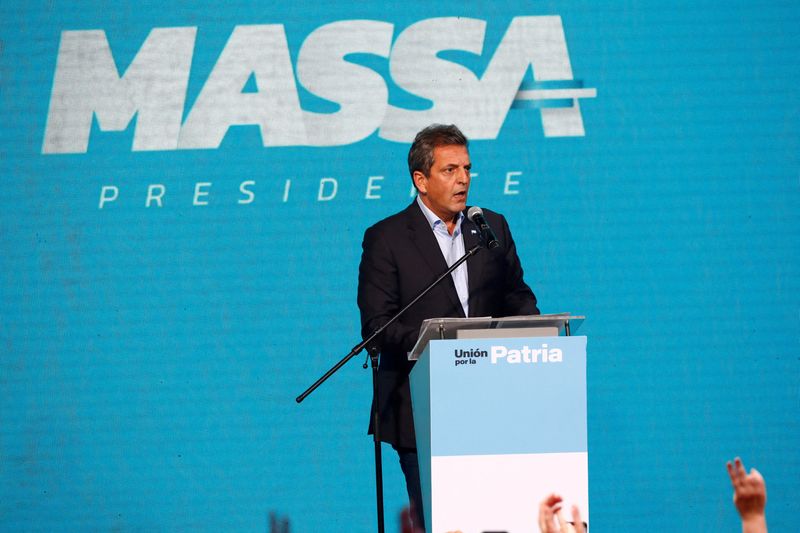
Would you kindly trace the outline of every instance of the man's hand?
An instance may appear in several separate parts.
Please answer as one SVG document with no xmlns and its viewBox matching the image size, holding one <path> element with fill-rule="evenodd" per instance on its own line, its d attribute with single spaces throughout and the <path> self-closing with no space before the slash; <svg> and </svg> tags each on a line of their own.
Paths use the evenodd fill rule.
<svg viewBox="0 0 800 533">
<path fill-rule="evenodd" d="M 585 529 L 577 506 L 572 506 L 572 515 L 573 523 L 571 524 L 564 519 L 562 512 L 562 506 L 563 498 L 557 494 L 551 493 L 540 503 L 539 512 L 539 518 L 538 522 L 541 533 L 585 533 Z"/>
<path fill-rule="evenodd" d="M 766 495 L 766 488 L 763 476 L 753 467 L 748 475 L 740 458 L 736 457 L 733 463 L 727 462 L 726 466 L 734 489 L 733 501 L 742 519 L 743 533 L 759 533 L 767 531 L 765 515 Z"/>
</svg>

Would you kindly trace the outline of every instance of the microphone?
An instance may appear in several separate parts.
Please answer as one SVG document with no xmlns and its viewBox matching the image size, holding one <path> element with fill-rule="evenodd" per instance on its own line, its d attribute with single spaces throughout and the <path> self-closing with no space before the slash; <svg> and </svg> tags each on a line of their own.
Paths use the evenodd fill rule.
<svg viewBox="0 0 800 533">
<path fill-rule="evenodd" d="M 477 206 L 472 206 L 467 213 L 467 218 L 475 224 L 477 225 L 481 233 L 482 239 L 489 250 L 499 247 L 500 244 L 491 228 L 484 217 L 482 209 Z"/>
</svg>

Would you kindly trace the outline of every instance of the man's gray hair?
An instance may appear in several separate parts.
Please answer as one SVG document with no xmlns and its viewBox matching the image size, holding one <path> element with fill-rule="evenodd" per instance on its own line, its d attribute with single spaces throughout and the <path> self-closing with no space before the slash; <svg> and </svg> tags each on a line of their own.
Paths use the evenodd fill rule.
<svg viewBox="0 0 800 533">
<path fill-rule="evenodd" d="M 446 146 L 455 145 L 468 147 L 468 140 L 458 127 L 453 125 L 432 124 L 419 132 L 416 136 L 409 151 L 408 158 L 409 171 L 412 177 L 412 182 L 414 172 L 419 171 L 428 176 L 434 161 L 434 148 L 441 146 Z"/>
</svg>

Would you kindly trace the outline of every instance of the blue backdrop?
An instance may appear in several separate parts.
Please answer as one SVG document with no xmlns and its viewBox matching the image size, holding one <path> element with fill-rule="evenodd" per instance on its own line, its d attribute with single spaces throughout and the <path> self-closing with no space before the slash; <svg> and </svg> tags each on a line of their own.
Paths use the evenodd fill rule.
<svg viewBox="0 0 800 533">
<path fill-rule="evenodd" d="M 800 471 L 800 344 L 799 329 L 800 167 L 798 37 L 800 10 L 794 2 L 621 2 L 610 5 L 573 0 L 557 2 L 323 3 L 266 5 L 262 2 L 6 2 L 0 8 L 0 235 L 2 246 L 0 297 L 0 530 L 268 531 L 270 512 L 289 519 L 292 531 L 369 531 L 374 522 L 371 440 L 366 436 L 371 376 L 354 360 L 299 407 L 293 399 L 359 340 L 356 275 L 363 229 L 409 203 L 408 134 L 434 121 L 459 123 L 470 137 L 474 172 L 470 202 L 503 212 L 510 222 L 526 273 L 544 312 L 569 311 L 587 315 L 590 484 L 593 530 L 734 531 L 738 527 L 723 462 L 739 454 L 763 473 L 769 486 L 768 521 L 774 531 L 789 531 L 797 518 Z M 389 532 L 406 494 L 394 460 L 385 462 Z"/>
</svg>

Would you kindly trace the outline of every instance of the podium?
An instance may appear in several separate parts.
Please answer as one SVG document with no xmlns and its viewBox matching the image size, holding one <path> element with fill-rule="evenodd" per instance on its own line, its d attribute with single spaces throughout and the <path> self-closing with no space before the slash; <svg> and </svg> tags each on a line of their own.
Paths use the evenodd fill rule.
<svg viewBox="0 0 800 533">
<path fill-rule="evenodd" d="M 428 533 L 460 530 L 464 533 L 501 532 L 514 533 L 537 532 L 538 503 L 553 491 L 564 497 L 567 511 L 572 504 L 579 505 L 584 522 L 589 522 L 586 396 L 586 337 L 573 335 L 584 318 L 563 314 L 503 318 L 431 319 L 423 323 L 419 340 L 409 357 L 417 361 L 410 375 L 410 380 L 425 519 Z"/>
</svg>

